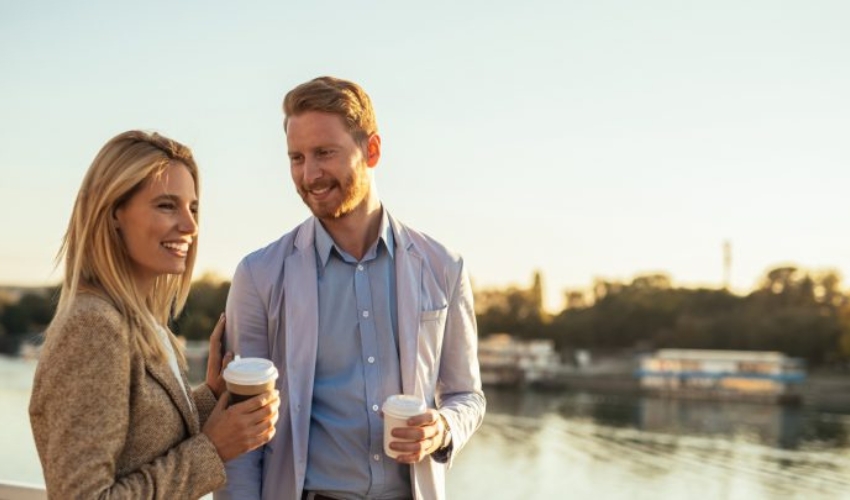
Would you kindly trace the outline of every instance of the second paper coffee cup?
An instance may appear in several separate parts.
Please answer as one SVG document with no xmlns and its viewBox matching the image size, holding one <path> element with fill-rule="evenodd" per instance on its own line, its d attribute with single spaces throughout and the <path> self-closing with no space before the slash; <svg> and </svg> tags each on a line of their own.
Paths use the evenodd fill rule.
<svg viewBox="0 0 850 500">
<path fill-rule="evenodd" d="M 230 404 L 239 403 L 259 394 L 273 390 L 275 386 L 275 382 L 278 377 L 278 372 L 272 361 L 262 358 L 239 358 L 230 362 L 224 371 L 223 375 L 230 397 Z"/>
<path fill-rule="evenodd" d="M 399 427 L 405 427 L 408 418 L 425 413 L 427 409 L 426 403 L 423 399 L 416 396 L 406 395 L 394 395 L 387 398 L 382 407 L 384 418 L 384 451 L 386 455 L 392 458 L 398 457 L 401 453 L 397 451 L 390 449 L 389 445 L 391 441 L 403 441 L 405 440 L 391 436 L 392 429 Z"/>
</svg>

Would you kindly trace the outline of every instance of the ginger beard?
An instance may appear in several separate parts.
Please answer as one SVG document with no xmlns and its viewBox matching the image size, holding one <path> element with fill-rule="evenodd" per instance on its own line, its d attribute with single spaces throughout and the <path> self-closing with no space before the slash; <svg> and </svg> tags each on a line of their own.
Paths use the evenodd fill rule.
<svg viewBox="0 0 850 500">
<path fill-rule="evenodd" d="M 355 169 L 340 179 L 319 178 L 310 185 L 303 183 L 298 184 L 297 190 L 302 199 L 314 215 L 321 220 L 332 220 L 341 218 L 351 213 L 367 199 L 371 186 L 369 173 L 365 161 L 361 160 Z"/>
</svg>

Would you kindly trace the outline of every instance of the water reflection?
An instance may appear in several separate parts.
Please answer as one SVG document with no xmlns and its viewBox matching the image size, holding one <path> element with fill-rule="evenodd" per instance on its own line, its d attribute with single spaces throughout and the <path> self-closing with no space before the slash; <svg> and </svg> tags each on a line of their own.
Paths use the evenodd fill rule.
<svg viewBox="0 0 850 500">
<path fill-rule="evenodd" d="M 576 393 L 546 393 L 488 390 L 488 415 L 482 428 L 460 457 L 456 467 L 449 476 L 450 491 L 465 498 L 524 498 L 536 495 L 558 498 L 638 498 L 667 499 L 687 497 L 704 498 L 850 498 L 850 449 L 848 445 L 849 413 L 824 412 L 816 408 L 722 402 L 692 401 Z M 488 481 L 481 485 L 482 472 Z"/>
<path fill-rule="evenodd" d="M 786 450 L 844 448 L 850 445 L 850 407 L 843 413 L 827 412 L 817 408 L 740 402 L 684 400 L 631 396 L 582 393 L 564 393 L 524 392 L 490 389 L 488 393 L 488 414 L 498 414 L 537 419 L 554 412 L 570 420 L 587 420 L 600 425 L 676 435 L 719 436 L 753 442 Z"/>
<path fill-rule="evenodd" d="M 583 393 L 546 393 L 487 390 L 488 412 L 481 429 L 458 456 L 446 479 L 449 499 L 512 500 L 530 498 L 567 498 L 571 500 L 678 500 L 682 498 L 705 499 L 850 499 L 850 408 L 785 408 L 777 406 L 671 400 Z M 40 483 L 42 478 L 26 414 L 34 364 L 0 358 L 0 478 Z"/>
</svg>

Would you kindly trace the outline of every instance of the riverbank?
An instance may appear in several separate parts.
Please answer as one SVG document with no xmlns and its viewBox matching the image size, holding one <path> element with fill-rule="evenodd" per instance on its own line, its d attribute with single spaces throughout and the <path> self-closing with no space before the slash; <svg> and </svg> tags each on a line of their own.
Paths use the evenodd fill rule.
<svg viewBox="0 0 850 500">
<path fill-rule="evenodd" d="M 828 409 L 832 407 L 839 408 L 845 408 L 850 406 L 850 375 L 829 373 L 814 373 L 809 374 L 800 391 L 803 396 L 803 403 L 807 405 L 816 405 L 820 408 Z"/>
<path fill-rule="evenodd" d="M 555 379 L 528 385 L 524 388 L 517 387 L 517 391 L 527 388 L 533 390 L 557 392 L 582 392 L 639 395 L 653 395 L 641 388 L 639 380 L 631 373 L 570 373 L 558 375 Z M 819 372 L 815 372 L 808 375 L 805 381 L 801 385 L 799 392 L 802 397 L 800 403 L 805 406 L 811 406 L 827 410 L 831 408 L 850 408 L 850 374 L 842 374 Z M 742 398 L 747 401 L 759 402 L 751 399 Z"/>
</svg>

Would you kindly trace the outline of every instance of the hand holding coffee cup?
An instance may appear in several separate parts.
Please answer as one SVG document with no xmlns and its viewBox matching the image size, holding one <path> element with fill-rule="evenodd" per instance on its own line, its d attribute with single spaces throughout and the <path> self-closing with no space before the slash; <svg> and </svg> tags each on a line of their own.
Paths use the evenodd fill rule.
<svg viewBox="0 0 850 500">
<path fill-rule="evenodd" d="M 237 358 L 224 368 L 223 377 L 228 391 L 220 399 L 204 430 L 215 446 L 223 460 L 228 460 L 267 443 L 274 435 L 280 401 L 279 394 L 274 388 L 279 372 L 271 361 L 260 358 Z"/>
<path fill-rule="evenodd" d="M 388 397 L 382 408 L 384 419 L 384 451 L 386 455 L 403 463 L 416 463 L 439 449 L 446 430 L 438 411 L 434 409 L 428 409 L 424 399 L 415 396 L 405 395 L 395 395 Z"/>
<path fill-rule="evenodd" d="M 202 431 L 213 444 L 222 460 L 226 461 L 266 444 L 273 438 L 279 414 L 280 397 L 277 390 L 262 393 L 238 404 L 233 404 L 228 407 L 229 399 L 227 392 L 222 395 L 203 427 Z"/>
</svg>

